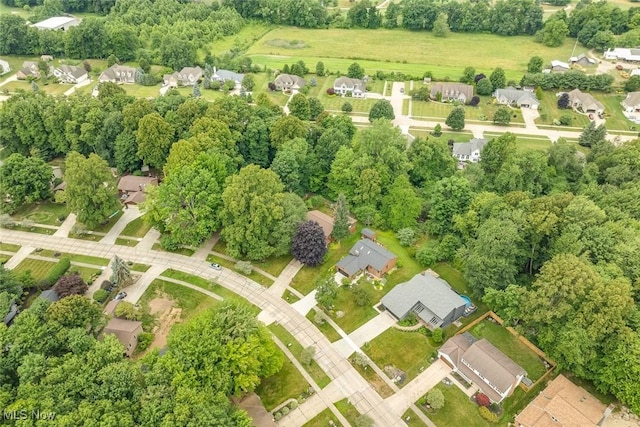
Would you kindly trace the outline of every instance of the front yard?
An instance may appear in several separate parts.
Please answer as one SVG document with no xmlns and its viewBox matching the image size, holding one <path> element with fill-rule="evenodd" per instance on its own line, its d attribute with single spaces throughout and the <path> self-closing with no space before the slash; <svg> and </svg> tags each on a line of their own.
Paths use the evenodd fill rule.
<svg viewBox="0 0 640 427">
<path fill-rule="evenodd" d="M 439 384 L 434 388 L 439 390 L 443 393 L 445 400 L 445 404 L 443 408 L 437 411 L 430 411 L 426 409 L 418 402 L 417 405 L 438 427 L 461 426 L 470 427 L 489 427 L 493 425 L 481 417 L 478 412 L 478 406 L 473 402 L 459 389 L 455 385 L 447 386 Z"/>
<path fill-rule="evenodd" d="M 145 221 L 144 215 L 135 219 L 127 224 L 123 230 L 120 235 L 130 237 L 140 238 L 144 237 L 151 228 L 151 225 Z"/>
<path fill-rule="evenodd" d="M 367 345 L 363 346 L 363 350 L 380 369 L 384 369 L 387 366 L 393 366 L 405 372 L 406 380 L 398 386 L 406 384 L 418 375 L 422 370 L 427 368 L 431 364 L 430 359 L 434 354 L 438 346 L 432 342 L 432 340 L 419 331 L 402 331 L 394 328 L 390 328 L 378 336 Z"/>
<path fill-rule="evenodd" d="M 419 101 L 413 100 L 412 105 L 411 117 L 422 117 L 446 119 L 450 113 L 455 107 L 453 103 L 446 103 L 430 101 Z M 480 102 L 477 107 L 464 106 L 465 112 L 465 119 L 468 121 L 487 121 L 492 122 L 495 113 L 501 105 L 494 101 L 492 97 L 488 96 L 480 96 Z M 511 124 L 522 125 L 524 122 L 520 109 L 512 108 L 512 113 Z"/>
<path fill-rule="evenodd" d="M 284 361 L 283 366 L 279 372 L 269 377 L 263 379 L 256 390 L 256 392 L 260 397 L 266 409 L 270 411 L 282 403 L 291 398 L 297 398 L 310 387 L 302 375 L 288 358 L 282 354 Z M 281 349 L 277 349 L 278 352 L 282 353 Z"/>
<path fill-rule="evenodd" d="M 68 211 L 66 205 L 62 204 L 47 202 L 24 205 L 17 210 L 12 216 L 13 220 L 20 221 L 24 219 L 28 219 L 36 223 L 56 226 L 62 223 L 59 218 L 65 219 L 68 214 Z"/>
<path fill-rule="evenodd" d="M 57 262 L 48 261 L 26 258 L 18 265 L 12 270 L 17 273 L 21 273 L 29 271 L 34 280 L 38 281 L 43 279 L 48 276 L 49 272 Z"/>
</svg>

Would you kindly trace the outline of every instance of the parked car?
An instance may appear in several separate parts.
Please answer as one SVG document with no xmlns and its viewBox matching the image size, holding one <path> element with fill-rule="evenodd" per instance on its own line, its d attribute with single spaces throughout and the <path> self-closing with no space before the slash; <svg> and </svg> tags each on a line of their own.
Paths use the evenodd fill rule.
<svg viewBox="0 0 640 427">
<path fill-rule="evenodd" d="M 589 118 L 590 120 L 594 120 L 594 115 L 593 114 L 589 114 Z"/>
<path fill-rule="evenodd" d="M 211 263 L 210 266 L 212 269 L 217 270 L 222 270 L 222 268 L 219 264 L 215 263 Z"/>
<path fill-rule="evenodd" d="M 125 292 L 119 292 L 114 298 L 114 300 L 120 300 L 124 299 L 127 295 L 127 293 Z"/>
</svg>

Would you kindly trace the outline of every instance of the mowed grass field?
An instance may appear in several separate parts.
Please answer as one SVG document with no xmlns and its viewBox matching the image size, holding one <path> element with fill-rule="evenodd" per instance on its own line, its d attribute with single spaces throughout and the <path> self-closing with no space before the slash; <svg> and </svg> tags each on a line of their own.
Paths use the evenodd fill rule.
<svg viewBox="0 0 640 427">
<path fill-rule="evenodd" d="M 370 30 L 348 29 L 304 29 L 289 27 L 282 27 L 269 32 L 252 45 L 247 52 L 257 64 L 278 68 L 285 64 L 303 60 L 311 69 L 320 59 L 331 72 L 339 71 L 346 73 L 348 66 L 356 60 L 371 75 L 377 70 L 394 71 L 420 76 L 426 71 L 433 71 L 438 78 L 449 76 L 453 81 L 461 76 L 465 67 L 472 66 L 486 74 L 497 67 L 503 68 L 508 79 L 519 79 L 526 70 L 530 56 L 539 55 L 547 62 L 559 58 L 566 58 L 570 56 L 573 45 L 569 39 L 561 47 L 551 48 L 534 42 L 532 37 L 504 37 L 488 34 L 451 33 L 448 38 L 435 38 L 431 32 L 410 32 L 402 29 L 390 30 L 384 29 Z"/>
</svg>

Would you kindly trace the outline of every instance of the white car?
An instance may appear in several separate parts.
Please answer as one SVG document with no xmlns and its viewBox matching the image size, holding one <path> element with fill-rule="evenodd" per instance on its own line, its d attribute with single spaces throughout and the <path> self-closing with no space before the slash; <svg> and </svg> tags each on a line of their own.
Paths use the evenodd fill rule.
<svg viewBox="0 0 640 427">
<path fill-rule="evenodd" d="M 212 269 L 220 271 L 221 269 L 222 271 L 222 267 L 219 264 L 215 263 L 211 263 L 210 266 Z"/>
<path fill-rule="evenodd" d="M 114 298 L 114 300 L 120 300 L 124 299 L 127 295 L 127 293 L 125 292 L 119 292 Z"/>
</svg>

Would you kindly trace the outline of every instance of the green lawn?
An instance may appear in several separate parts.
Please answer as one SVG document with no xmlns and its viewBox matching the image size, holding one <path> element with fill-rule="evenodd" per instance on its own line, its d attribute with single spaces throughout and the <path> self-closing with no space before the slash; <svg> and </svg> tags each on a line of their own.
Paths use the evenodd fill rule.
<svg viewBox="0 0 640 427">
<path fill-rule="evenodd" d="M 223 298 L 247 305 L 257 314 L 259 311 L 256 307 L 252 305 L 245 299 L 239 295 L 221 286 L 206 279 L 184 272 L 172 269 L 167 269 L 160 275 L 167 277 L 186 282 L 198 287 L 212 292 Z"/>
<path fill-rule="evenodd" d="M 93 268 L 77 266 L 72 265 L 69 270 L 69 272 L 76 272 L 81 276 L 84 281 L 88 283 L 89 280 L 96 274 L 100 274 L 102 270 Z"/>
<path fill-rule="evenodd" d="M 416 414 L 412 409 L 408 409 L 403 415 L 402 417 L 403 421 L 407 424 L 408 427 L 427 427 L 427 426 Z"/>
<path fill-rule="evenodd" d="M 410 255 L 408 248 L 401 246 L 395 235 L 395 233 L 391 231 L 382 231 L 376 230 L 378 242 L 385 246 L 390 251 L 398 257 L 398 264 L 401 266 L 387 275 L 387 284 L 384 289 L 385 294 L 391 290 L 396 285 L 408 280 L 423 270 L 414 257 Z"/>
<path fill-rule="evenodd" d="M 455 142 L 467 142 L 473 138 L 473 133 L 466 131 L 451 131 L 443 132 L 441 136 L 437 137 L 431 135 L 430 130 L 418 128 L 410 128 L 409 133 L 415 137 L 425 138 L 429 138 L 431 140 L 437 140 L 447 142 L 452 139 Z"/>
<path fill-rule="evenodd" d="M 290 254 L 277 257 L 271 257 L 263 261 L 250 261 L 255 267 L 259 268 L 276 277 L 279 276 L 282 271 L 286 266 L 293 258 Z M 221 253 L 225 255 L 230 256 L 227 251 L 226 244 L 221 238 L 216 244 L 213 249 L 214 253 L 215 252 Z"/>
<path fill-rule="evenodd" d="M 273 285 L 273 280 L 270 279 L 254 270 L 249 275 L 245 275 L 235 269 L 235 263 L 226 259 L 218 257 L 214 255 L 210 255 L 207 257 L 207 261 L 213 263 L 217 263 L 224 267 L 234 271 L 239 274 L 241 274 L 250 279 L 266 287 Z"/>
<path fill-rule="evenodd" d="M 129 95 L 141 98 L 154 98 L 160 96 L 160 85 L 148 86 L 144 86 L 137 84 L 125 84 L 120 86 L 125 90 L 125 92 Z"/>
<path fill-rule="evenodd" d="M 30 271 L 31 276 L 37 281 L 45 278 L 49 273 L 51 269 L 57 262 L 39 260 L 28 258 L 26 258 L 18 265 L 12 270 L 18 273 L 22 273 L 28 271 Z"/>
<path fill-rule="evenodd" d="M 270 411 L 285 401 L 291 398 L 296 398 L 308 389 L 309 386 L 302 375 L 288 358 L 283 354 L 284 363 L 282 368 L 279 372 L 272 376 L 262 379 L 261 383 L 255 391 L 260 397 L 266 409 Z M 276 351 L 283 353 L 280 349 Z"/>
<path fill-rule="evenodd" d="M 149 265 L 137 263 L 132 263 L 134 264 L 130 265 L 130 270 L 135 271 L 142 272 L 146 272 L 150 267 Z"/>
<path fill-rule="evenodd" d="M 335 426 L 339 426 L 341 424 L 329 408 L 327 408 L 317 415 L 312 419 L 303 425 L 303 427 L 326 427 L 332 425 L 329 423 L 333 422 Z"/>
<path fill-rule="evenodd" d="M 4 243 L 0 242 L 0 251 L 16 252 L 22 247 L 19 245 Z"/>
<path fill-rule="evenodd" d="M 137 245 L 139 242 L 136 240 L 132 240 L 121 238 L 117 238 L 115 244 L 118 245 L 133 247 Z"/>
<path fill-rule="evenodd" d="M 105 266 L 109 264 L 109 259 L 77 254 L 64 253 L 53 250 L 42 250 L 42 251 L 34 253 L 40 256 L 47 257 L 58 258 L 67 257 L 73 262 L 83 263 L 90 264 L 98 266 Z M 57 256 L 54 254 L 58 254 Z"/>
<path fill-rule="evenodd" d="M 588 125 L 589 121 L 588 117 L 582 114 L 575 112 L 570 109 L 562 110 L 558 108 L 557 101 L 556 92 L 548 91 L 543 91 L 543 95 L 539 109 L 540 116 L 536 121 L 537 124 L 544 125 L 552 125 L 554 120 L 556 120 L 565 115 L 572 117 L 572 123 L 568 126 L 583 128 Z"/>
<path fill-rule="evenodd" d="M 347 398 L 335 402 L 335 406 L 338 410 L 349 422 L 352 426 L 356 426 L 356 420 L 360 415 L 357 409 L 349 402 Z"/>
<path fill-rule="evenodd" d="M 442 391 L 445 398 L 445 406 L 441 409 L 435 412 L 427 411 L 418 401 L 417 406 L 439 427 L 460 426 L 471 427 L 488 427 L 494 425 L 482 419 L 478 412 L 478 406 L 473 402 L 459 389 L 455 385 L 447 386 L 439 384 L 434 388 Z"/>
<path fill-rule="evenodd" d="M 242 49 L 249 47 L 250 45 L 258 40 L 271 29 L 269 26 L 257 22 L 250 25 L 246 25 L 236 34 L 220 38 L 211 43 L 209 47 L 209 50 L 212 54 L 217 55 L 228 51 L 235 47 Z"/>
<path fill-rule="evenodd" d="M 92 231 L 100 233 L 108 233 L 109 231 L 115 224 L 123 214 L 123 210 L 119 208 L 119 210 L 114 212 L 110 218 L 103 224 L 99 225 L 96 227 L 92 229 Z"/>
<path fill-rule="evenodd" d="M 334 303 L 334 309 L 331 314 L 332 319 L 348 334 L 352 332 L 365 323 L 375 317 L 379 313 L 372 307 L 383 295 L 383 291 L 377 291 L 370 282 L 357 285 L 365 290 L 370 296 L 371 304 L 364 306 L 358 306 L 355 301 L 352 290 L 346 288 L 342 286 L 339 287 L 337 297 Z M 343 311 L 343 317 L 339 318 L 335 315 L 337 311 Z"/>
<path fill-rule="evenodd" d="M 315 322 L 316 311 L 313 308 L 306 316 L 306 318 L 313 322 L 316 327 L 325 335 L 330 342 L 335 342 L 342 338 L 340 334 L 326 321 L 320 325 Z"/>
<path fill-rule="evenodd" d="M 318 60 L 322 60 L 327 70 L 345 72 L 350 64 L 354 62 L 353 52 L 357 52 L 360 57 L 357 61 L 368 74 L 374 74 L 376 70 L 399 71 L 421 77 L 425 71 L 431 70 L 440 78 L 447 76 L 454 80 L 461 76 L 465 67 L 472 66 L 488 75 L 495 67 L 504 68 L 507 79 L 519 80 L 526 70 L 529 57 L 539 55 L 546 61 L 570 56 L 573 45 L 569 39 L 562 47 L 550 48 L 535 42 L 532 37 L 522 36 L 508 38 L 490 34 L 472 34 L 452 33 L 446 38 L 437 38 L 430 32 L 412 32 L 401 29 L 389 30 L 380 28 L 375 31 L 354 29 L 306 29 L 291 27 L 280 27 L 269 32 L 254 44 L 248 51 L 254 62 L 262 65 L 266 64 L 272 68 L 280 68 L 283 64 L 303 60 L 310 68 L 314 67 Z M 299 40 L 298 49 L 289 49 L 287 41 Z M 473 52 L 473 55 L 451 55 L 451 52 Z M 411 63 L 404 63 L 409 57 Z"/>
<path fill-rule="evenodd" d="M 485 338 L 519 365 L 526 370 L 529 378 L 534 382 L 544 374 L 546 370 L 539 356 L 532 351 L 515 336 L 508 331 L 502 326 L 496 323 L 484 320 L 471 329 L 471 333 L 478 338 Z"/>
<path fill-rule="evenodd" d="M 50 81 L 46 86 L 42 80 L 35 81 L 39 89 L 39 90 L 51 95 L 61 95 L 72 87 L 71 85 L 65 85 L 52 83 L 50 78 Z M 6 90 L 10 93 L 16 93 L 21 90 L 28 92 L 32 92 L 32 86 L 30 82 L 24 81 L 14 81 L 6 84 L 1 87 L 0 90 Z M 11 71 L 17 71 L 16 69 Z"/>
<path fill-rule="evenodd" d="M 175 250 L 169 250 L 162 248 L 162 246 L 158 243 L 154 243 L 152 247 L 153 250 L 162 251 L 180 254 L 189 257 L 193 255 L 195 251 L 193 249 L 189 248 L 179 248 Z"/>
<path fill-rule="evenodd" d="M 31 13 L 21 8 L 15 7 L 11 7 L 4 4 L 0 3 L 0 14 L 14 14 L 22 17 L 26 19 L 30 14 Z"/>
<path fill-rule="evenodd" d="M 133 237 L 140 238 L 144 237 L 151 228 L 151 225 L 144 221 L 144 215 L 139 217 L 128 223 L 120 235 L 123 236 Z"/>
<path fill-rule="evenodd" d="M 176 305 L 182 309 L 181 319 L 186 320 L 201 311 L 215 306 L 219 302 L 200 292 L 186 287 L 159 279 L 155 279 L 143 294 L 140 301 L 140 305 L 148 305 L 148 302 L 156 297 L 164 295 L 173 300 Z"/>
<path fill-rule="evenodd" d="M 437 347 L 422 333 L 417 331 L 413 332 L 403 331 L 394 328 L 390 328 L 370 342 L 368 346 L 362 347 L 374 363 L 383 370 L 385 366 L 392 365 L 404 371 L 407 375 L 404 385 L 420 373 L 420 369 L 428 367 L 430 364 L 429 360 Z"/>
<path fill-rule="evenodd" d="M 353 355 L 349 360 L 354 368 L 358 371 L 361 376 L 370 384 L 383 399 L 390 396 L 395 393 L 391 388 L 371 367 L 367 366 L 361 366 L 353 362 L 355 361 Z"/>
<path fill-rule="evenodd" d="M 287 289 L 282 296 L 282 299 L 286 301 L 287 303 L 292 304 L 300 300 L 298 296 Z"/>
<path fill-rule="evenodd" d="M 622 110 L 621 102 L 626 96 L 611 94 L 593 93 L 594 97 L 604 105 L 605 109 L 606 128 L 608 129 L 629 131 L 630 130 L 636 130 L 640 127 L 638 125 L 630 121 L 623 115 Z"/>
<path fill-rule="evenodd" d="M 531 136 L 524 136 L 516 135 L 516 149 L 520 151 L 531 150 L 544 151 L 548 150 L 552 146 L 551 142 L 548 138 Z M 490 140 L 501 136 L 501 134 L 485 133 L 484 136 L 486 139 Z"/>
<path fill-rule="evenodd" d="M 48 202 L 44 202 L 42 203 L 24 205 L 17 210 L 12 216 L 14 220 L 19 221 L 23 219 L 28 219 L 33 221 L 36 223 L 51 225 L 60 225 L 62 221 L 58 221 L 58 217 L 65 217 L 69 214 L 66 205 Z"/>
<path fill-rule="evenodd" d="M 429 101 L 413 101 L 412 106 L 412 117 L 422 117 L 446 119 L 450 113 L 455 107 L 453 103 L 445 103 Z M 488 96 L 481 96 L 480 104 L 476 107 L 465 106 L 465 119 L 468 121 L 477 121 L 492 122 L 494 114 L 501 105 L 493 102 L 492 98 Z M 520 109 L 512 109 L 512 113 L 511 124 L 522 124 L 524 123 Z"/>
<path fill-rule="evenodd" d="M 302 352 L 304 348 L 302 346 L 283 326 L 273 324 L 267 327 L 283 344 L 287 346 L 296 359 L 301 363 L 300 358 Z M 304 366 L 305 369 L 318 385 L 322 389 L 332 381 L 324 372 L 314 359 L 309 366 Z"/>
</svg>

